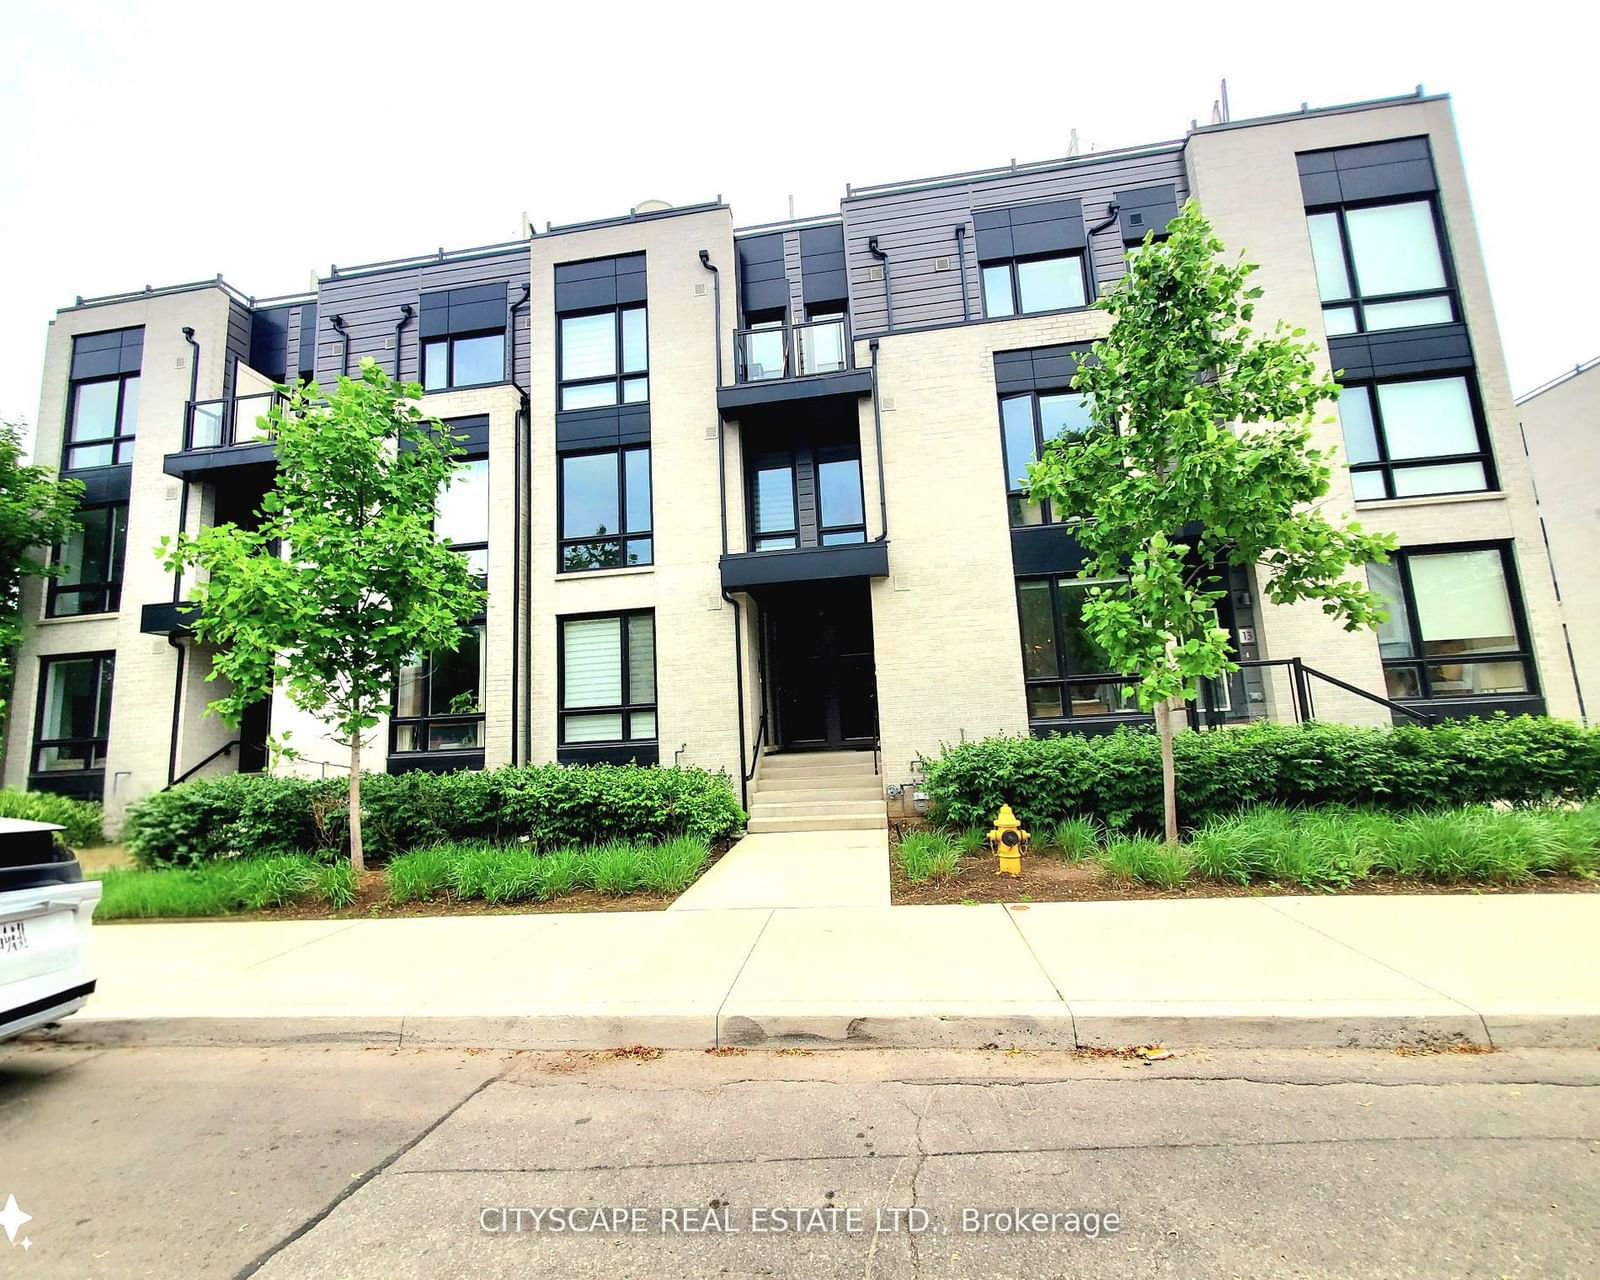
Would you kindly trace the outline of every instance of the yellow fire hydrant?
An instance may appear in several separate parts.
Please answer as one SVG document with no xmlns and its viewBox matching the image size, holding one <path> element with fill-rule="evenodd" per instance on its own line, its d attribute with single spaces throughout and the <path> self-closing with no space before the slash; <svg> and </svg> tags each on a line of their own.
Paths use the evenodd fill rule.
<svg viewBox="0 0 1600 1280">
<path fill-rule="evenodd" d="M 1000 873 L 1015 876 L 1021 876 L 1021 857 L 1030 839 L 1030 833 L 1022 828 L 1009 804 L 1004 804 L 998 814 L 993 828 L 986 837 L 998 855 Z"/>
</svg>

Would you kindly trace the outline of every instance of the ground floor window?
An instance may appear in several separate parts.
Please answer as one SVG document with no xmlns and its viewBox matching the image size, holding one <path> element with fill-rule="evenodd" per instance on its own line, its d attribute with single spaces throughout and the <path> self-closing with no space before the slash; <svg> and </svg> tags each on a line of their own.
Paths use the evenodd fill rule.
<svg viewBox="0 0 1600 1280">
<path fill-rule="evenodd" d="M 458 649 L 415 654 L 398 671 L 391 731 L 391 751 L 397 753 L 483 750 L 484 743 L 484 625 L 480 622 L 469 626 Z"/>
<path fill-rule="evenodd" d="M 115 655 L 108 652 L 44 658 L 41 662 L 41 683 L 31 767 L 36 774 L 59 774 L 103 770 L 108 737 Z"/>
<path fill-rule="evenodd" d="M 1110 662 L 1083 625 L 1082 612 L 1087 593 L 1100 582 L 1059 577 L 1019 579 L 1017 587 L 1029 719 L 1036 722 L 1069 718 L 1137 714 L 1139 710 L 1134 690 L 1136 679 L 1109 671 Z"/>
<path fill-rule="evenodd" d="M 117 611 L 119 607 L 126 535 L 128 506 L 124 503 L 80 509 L 77 516 L 79 527 L 55 551 L 54 562 L 62 567 L 61 574 L 49 582 L 47 614 L 51 617 L 64 617 Z"/>
<path fill-rule="evenodd" d="M 562 746 L 655 742 L 657 734 L 654 612 L 641 612 L 564 618 L 559 622 L 560 714 L 560 739 Z"/>
<path fill-rule="evenodd" d="M 1406 549 L 1395 554 L 1389 564 L 1368 566 L 1369 584 L 1387 603 L 1391 618 L 1377 630 L 1389 697 L 1397 700 L 1530 694 L 1536 692 L 1527 623 L 1508 543 Z"/>
</svg>

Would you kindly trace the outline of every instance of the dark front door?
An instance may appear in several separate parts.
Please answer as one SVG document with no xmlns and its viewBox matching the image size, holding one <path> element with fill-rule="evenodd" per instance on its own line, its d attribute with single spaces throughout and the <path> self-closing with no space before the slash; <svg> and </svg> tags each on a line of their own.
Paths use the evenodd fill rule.
<svg viewBox="0 0 1600 1280">
<path fill-rule="evenodd" d="M 780 746 L 794 748 L 866 747 L 875 743 L 877 735 L 876 689 L 870 599 L 866 582 L 856 581 L 818 587 L 786 586 L 782 598 L 766 606 L 770 660 L 769 673 L 777 721 L 774 738 Z"/>
<path fill-rule="evenodd" d="M 271 702 L 268 698 L 249 704 L 244 710 L 240 718 L 238 769 L 241 773 L 263 772 L 267 767 L 269 754 L 267 743 L 270 731 L 270 716 Z"/>
</svg>

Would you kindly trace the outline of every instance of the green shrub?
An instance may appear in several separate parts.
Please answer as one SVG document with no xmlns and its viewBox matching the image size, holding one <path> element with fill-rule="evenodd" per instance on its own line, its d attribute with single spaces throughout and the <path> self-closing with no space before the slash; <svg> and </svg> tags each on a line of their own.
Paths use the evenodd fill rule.
<svg viewBox="0 0 1600 1280">
<path fill-rule="evenodd" d="M 531 842 L 536 849 L 620 839 L 660 841 L 687 834 L 707 843 L 737 832 L 745 820 L 729 777 L 699 769 L 601 765 L 576 767 L 553 765 L 512 767 L 483 772 L 372 774 L 363 779 L 363 828 L 368 856 L 377 862 L 445 841 Z M 310 780 L 266 775 L 233 775 L 186 783 L 148 797 L 130 810 L 124 836 L 134 857 L 144 866 L 190 866 L 225 857 L 304 851 L 334 856 L 347 849 L 348 807 L 343 779 Z"/>
<path fill-rule="evenodd" d="M 456 846 L 434 845 L 409 851 L 392 859 L 385 870 L 391 902 L 404 902 L 434 899 L 451 886 L 457 854 Z"/>
<path fill-rule="evenodd" d="M 1076 862 L 1092 856 L 1099 849 L 1101 832 L 1096 822 L 1090 818 L 1080 816 L 1063 819 L 1050 828 L 1046 844 L 1047 849 L 1055 853 L 1064 861 Z"/>
<path fill-rule="evenodd" d="M 682 836 L 658 844 L 643 847 L 640 860 L 640 887 L 661 894 L 680 894 L 692 884 L 704 868 L 709 858 L 709 848 L 702 840 L 691 836 Z"/>
<path fill-rule="evenodd" d="M 0 790 L 0 818 L 18 819 L 58 825 L 65 829 L 59 834 L 68 847 L 77 848 L 105 844 L 102 806 L 98 803 L 78 800 L 50 792 Z"/>
<path fill-rule="evenodd" d="M 1170 845 L 1162 840 L 1141 836 L 1113 836 L 1098 854 L 1101 865 L 1114 875 L 1133 879 L 1141 883 L 1166 888 L 1177 887 L 1183 883 L 1190 871 L 1190 863 L 1184 847 Z"/>
<path fill-rule="evenodd" d="M 987 852 L 987 831 L 982 826 L 970 826 L 956 829 L 950 833 L 950 840 L 959 856 L 970 856 Z"/>
<path fill-rule="evenodd" d="M 315 864 L 308 858 L 298 855 L 280 855 L 241 862 L 238 889 L 239 902 L 246 910 L 260 910 L 268 907 L 288 905 L 316 889 Z"/>
<path fill-rule="evenodd" d="M 313 871 L 316 893 L 333 910 L 342 910 L 354 903 L 357 895 L 357 876 L 349 861 L 339 860 L 315 864 Z"/>
<path fill-rule="evenodd" d="M 641 855 L 639 846 L 628 841 L 615 840 L 584 850 L 580 856 L 580 873 L 581 881 L 600 893 L 615 895 L 627 894 L 639 886 L 641 875 Z"/>
<path fill-rule="evenodd" d="M 947 836 L 940 832 L 930 831 L 917 831 L 905 835 L 899 843 L 896 855 L 901 868 L 911 883 L 921 883 L 933 878 L 942 879 L 955 873 L 960 855 Z"/>
<path fill-rule="evenodd" d="M 1399 811 L 1504 801 L 1520 805 L 1586 798 L 1600 793 L 1600 732 L 1547 718 L 1498 716 L 1420 726 L 1364 728 L 1317 722 L 1298 725 L 1262 723 L 1233 729 L 1178 734 L 1174 740 L 1179 815 L 1195 828 L 1250 805 L 1370 807 Z M 1153 731 L 1124 728 L 1102 736 L 1002 737 L 961 744 L 926 764 L 926 788 L 939 821 L 958 826 L 990 823 L 1002 803 L 1010 803 L 1026 827 L 1039 832 L 1072 815 L 1093 818 L 1110 830 L 1159 830 L 1161 820 L 1159 746 Z"/>
<path fill-rule="evenodd" d="M 573 847 L 549 851 L 536 857 L 534 867 L 534 895 L 542 902 L 568 895 L 582 886 L 584 864 L 581 851 Z"/>
</svg>

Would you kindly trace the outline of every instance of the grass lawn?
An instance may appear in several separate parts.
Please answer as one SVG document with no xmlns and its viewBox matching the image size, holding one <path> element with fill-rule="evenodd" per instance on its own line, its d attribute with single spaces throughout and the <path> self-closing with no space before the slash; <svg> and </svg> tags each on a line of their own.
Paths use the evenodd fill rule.
<svg viewBox="0 0 1600 1280">
<path fill-rule="evenodd" d="M 74 850 L 85 876 L 93 876 L 106 870 L 133 868 L 136 864 L 123 844 L 108 844 L 81 848 Z"/>
<path fill-rule="evenodd" d="M 1071 818 L 1035 835 L 1020 877 L 1002 876 L 980 830 L 906 832 L 891 848 L 892 900 L 898 904 L 1096 900 L 1191 896 L 1234 896 L 1318 892 L 1399 893 L 1514 891 L 1600 892 L 1600 803 L 1575 808 L 1501 810 L 1488 807 L 1400 814 L 1364 810 L 1259 808 L 1205 825 L 1176 848 L 1149 837 L 1106 834 L 1083 818 Z"/>
</svg>

